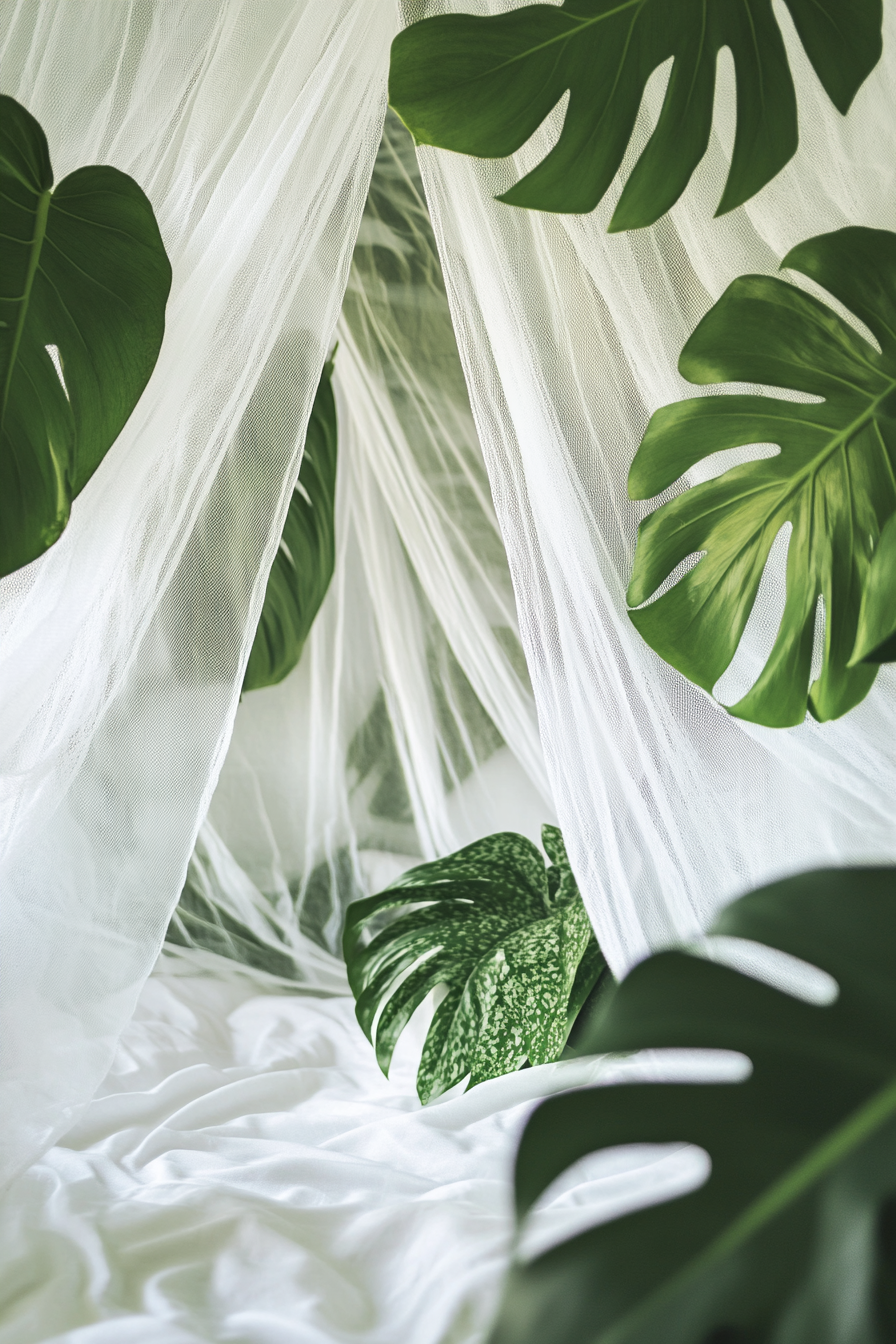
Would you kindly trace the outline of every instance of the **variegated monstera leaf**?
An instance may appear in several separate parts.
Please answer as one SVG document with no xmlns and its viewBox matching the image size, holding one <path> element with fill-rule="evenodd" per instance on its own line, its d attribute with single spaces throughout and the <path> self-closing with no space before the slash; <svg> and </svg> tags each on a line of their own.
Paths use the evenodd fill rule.
<svg viewBox="0 0 896 1344">
<path fill-rule="evenodd" d="M 424 1103 L 470 1075 L 469 1086 L 520 1068 L 527 1061 L 533 1065 L 557 1060 L 586 998 L 612 980 L 592 930 L 569 865 L 560 831 L 551 825 L 543 827 L 543 845 L 552 863 L 548 868 L 538 848 L 519 834 L 499 833 L 476 842 L 446 858 L 414 868 L 381 893 L 349 906 L 343 949 L 360 1025 L 374 1043 L 381 1068 L 387 1073 L 397 1039 L 426 994 L 440 985 L 445 991 L 427 1034 L 417 1078 L 418 1095 Z M 365 945 L 362 937 L 386 912 L 404 910 Z"/>
</svg>

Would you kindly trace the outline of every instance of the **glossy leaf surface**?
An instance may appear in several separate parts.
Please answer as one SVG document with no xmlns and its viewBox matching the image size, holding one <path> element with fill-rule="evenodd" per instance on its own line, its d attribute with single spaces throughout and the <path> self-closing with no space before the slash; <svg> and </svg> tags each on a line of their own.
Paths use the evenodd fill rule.
<svg viewBox="0 0 896 1344">
<path fill-rule="evenodd" d="M 38 122 L 12 98 L 0 96 L 0 458 L 0 576 L 31 562 L 56 541 L 68 522 L 72 501 L 85 486 L 128 419 L 153 370 L 161 344 L 171 271 L 152 208 L 139 186 L 127 175 L 109 166 L 84 167 L 73 172 L 55 188 L 47 140 Z"/>
<path fill-rule="evenodd" d="M 727 46 L 733 55 L 737 82 L 737 128 L 731 165 L 718 213 L 724 213 L 750 198 L 778 173 L 796 151 L 798 140 L 796 95 L 781 34 L 770 0 L 568 0 L 562 5 L 528 5 L 497 16 L 439 15 L 413 24 L 394 40 L 390 73 L 389 100 L 419 142 L 482 157 L 503 157 L 518 150 L 569 90 L 570 96 L 559 139 L 540 164 L 500 198 L 513 205 L 560 212 L 592 211 L 613 182 L 628 147 L 648 78 L 667 58 L 674 58 L 659 121 L 627 180 L 610 227 L 615 230 L 651 225 L 679 198 L 707 147 L 711 129 L 718 52 Z M 786 0 L 806 53 L 829 96 L 843 114 L 881 54 L 882 0 Z"/>
<path fill-rule="evenodd" d="M 881 351 L 822 301 L 776 277 L 747 276 L 736 279 L 694 331 L 678 363 L 683 376 L 698 384 L 733 381 L 771 385 L 824 398 L 815 404 L 747 394 L 709 396 L 670 405 L 654 413 L 633 463 L 628 484 L 631 498 L 647 499 L 667 489 L 697 462 L 727 448 L 766 443 L 780 446 L 778 455 L 742 464 L 671 499 L 641 523 L 628 601 L 633 607 L 645 602 L 687 557 L 704 552 L 698 563 L 663 595 L 629 615 L 648 644 L 695 683 L 710 691 L 731 662 L 750 615 L 773 540 L 790 523 L 784 612 L 774 645 L 756 682 L 730 713 L 777 728 L 802 722 L 807 706 L 820 721 L 839 717 L 865 697 L 877 668 L 851 662 L 872 553 L 885 523 L 896 513 L 896 234 L 864 228 L 847 228 L 800 243 L 782 265 L 803 273 L 836 298 L 869 328 Z M 825 632 L 821 675 L 809 686 L 818 597 L 824 602 Z"/>
<path fill-rule="evenodd" d="M 885 524 L 872 557 L 861 605 L 855 646 L 851 662 L 879 663 L 896 661 L 896 514 Z"/>
<path fill-rule="evenodd" d="M 538 848 L 519 834 L 502 833 L 477 841 L 449 857 L 411 869 L 382 893 L 349 906 L 344 939 L 344 952 L 358 1020 L 369 1039 L 374 1039 L 380 1067 L 387 1073 L 397 1039 L 426 994 L 440 984 L 447 990 L 435 1013 L 423 1050 L 417 1081 L 418 1093 L 424 1104 L 470 1074 L 470 1085 L 519 1069 L 526 1060 L 536 1065 L 558 1059 L 576 1014 L 602 977 L 610 978 L 576 886 L 558 828 L 543 827 L 543 844 L 553 864 L 547 868 Z M 393 920 L 365 946 L 361 934 L 386 911 L 417 907 Z"/>
<path fill-rule="evenodd" d="M 328 589 L 335 565 L 335 501 L 337 458 L 337 417 L 332 385 L 333 357 L 324 366 L 310 416 L 299 477 L 290 503 L 279 547 L 269 576 L 264 603 L 245 674 L 243 691 L 259 689 L 281 682 L 298 663 L 312 625 Z"/>
<path fill-rule="evenodd" d="M 838 982 L 839 995 L 825 1006 L 802 1001 L 727 967 L 681 951 L 663 952 L 638 965 L 608 998 L 584 1045 L 595 1053 L 690 1046 L 743 1052 L 753 1064 L 746 1082 L 625 1084 L 570 1092 L 542 1102 L 524 1132 L 517 1159 L 516 1192 L 520 1215 L 573 1162 L 590 1152 L 623 1144 L 688 1142 L 701 1146 L 711 1158 L 711 1173 L 699 1190 L 595 1227 L 511 1273 L 492 1344 L 636 1344 L 832 1344 L 846 1339 L 881 1344 L 893 1339 L 896 1265 L 892 1254 L 896 1157 L 896 869 L 855 869 L 809 873 L 750 893 L 723 912 L 713 932 L 773 946 L 824 970 Z"/>
</svg>

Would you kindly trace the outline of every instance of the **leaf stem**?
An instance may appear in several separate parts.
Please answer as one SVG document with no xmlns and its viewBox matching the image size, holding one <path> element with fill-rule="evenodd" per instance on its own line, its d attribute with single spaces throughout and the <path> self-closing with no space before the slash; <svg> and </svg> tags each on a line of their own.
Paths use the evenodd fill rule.
<svg viewBox="0 0 896 1344">
<path fill-rule="evenodd" d="M 896 1114 L 896 1079 L 893 1079 L 866 1102 L 744 1210 L 740 1217 L 685 1268 L 661 1285 L 659 1289 L 599 1337 L 598 1344 L 624 1344 L 633 1329 L 646 1320 L 662 1305 L 663 1301 L 676 1295 L 690 1282 L 738 1249 L 752 1236 L 805 1193 L 838 1163 Z"/>
</svg>

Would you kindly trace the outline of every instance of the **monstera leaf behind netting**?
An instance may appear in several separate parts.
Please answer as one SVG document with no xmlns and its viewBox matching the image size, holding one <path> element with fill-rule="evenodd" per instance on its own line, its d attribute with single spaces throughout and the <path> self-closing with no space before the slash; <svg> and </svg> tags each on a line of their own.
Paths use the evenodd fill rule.
<svg viewBox="0 0 896 1344">
<path fill-rule="evenodd" d="M 292 495 L 278 549 L 268 579 L 263 604 L 243 682 L 244 693 L 281 682 L 298 663 L 311 628 L 332 577 L 335 558 L 334 516 L 338 447 L 335 401 L 332 388 L 333 354 L 324 366 L 309 418 L 298 481 Z M 281 385 L 289 399 L 289 384 L 295 381 L 297 370 L 289 366 L 288 351 L 283 352 L 286 358 L 277 361 Z M 280 401 L 275 389 L 265 400 Z"/>
<path fill-rule="evenodd" d="M 747 894 L 722 914 L 699 949 L 666 950 L 643 962 L 606 999 L 582 1046 L 597 1052 L 689 1047 L 741 1053 L 742 1073 L 723 1082 L 646 1082 L 570 1092 L 541 1104 L 525 1128 L 516 1165 L 517 1209 L 522 1216 L 561 1171 L 590 1151 L 625 1144 L 694 1143 L 710 1157 L 702 1181 L 680 1197 L 610 1219 L 512 1272 L 491 1344 L 691 1344 L 840 1344 L 845 1340 L 890 1344 L 895 1330 L 893 1239 L 896 1125 L 896 1046 L 893 963 L 896 946 L 896 869 L 817 870 Z M 774 948 L 787 955 L 776 964 L 787 990 L 769 982 L 770 958 L 757 975 L 756 953 Z M 802 994 L 795 996 L 796 968 L 802 970 Z"/>
<path fill-rule="evenodd" d="M 344 907 L 415 863 L 456 849 L 479 835 L 512 826 L 537 838 L 550 805 L 506 562 L 472 418 L 411 139 L 394 117 L 388 118 L 357 242 L 340 324 L 333 376 L 338 426 L 334 575 L 298 665 L 279 686 L 243 694 L 232 744 L 169 938 L 299 980 L 305 938 L 338 953 Z M 272 419 L 289 400 L 280 378 L 270 407 L 253 406 L 253 416 Z M 224 844 L 231 852 L 232 898 L 216 860 Z M 247 913 L 250 888 L 260 924 Z"/>
</svg>

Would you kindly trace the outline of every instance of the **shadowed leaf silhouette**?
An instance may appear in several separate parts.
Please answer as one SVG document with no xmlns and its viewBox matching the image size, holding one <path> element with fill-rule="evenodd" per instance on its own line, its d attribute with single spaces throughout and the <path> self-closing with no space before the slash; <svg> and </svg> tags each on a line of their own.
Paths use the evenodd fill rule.
<svg viewBox="0 0 896 1344">
<path fill-rule="evenodd" d="M 335 500 L 337 457 L 337 420 L 332 380 L 335 351 L 324 366 L 310 415 L 301 466 L 276 555 L 268 579 L 263 606 L 249 658 L 243 686 L 244 692 L 259 689 L 281 682 L 299 663 L 306 639 L 328 589 L 335 565 Z"/>
</svg>

